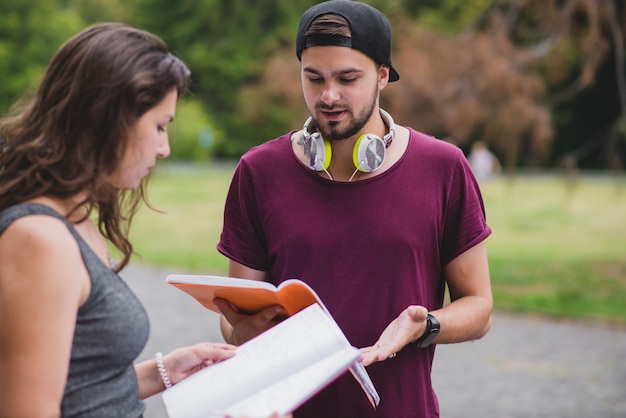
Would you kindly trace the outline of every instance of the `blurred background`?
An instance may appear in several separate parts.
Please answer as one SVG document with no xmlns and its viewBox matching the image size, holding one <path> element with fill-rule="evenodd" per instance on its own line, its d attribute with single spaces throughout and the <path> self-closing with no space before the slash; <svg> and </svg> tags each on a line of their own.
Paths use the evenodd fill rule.
<svg viewBox="0 0 626 418">
<path fill-rule="evenodd" d="M 556 168 L 567 169 L 622 170 L 626 159 L 626 89 L 624 63 L 624 30 L 626 26 L 626 5 L 620 0 L 369 0 L 389 17 L 393 30 L 393 62 L 402 79 L 389 85 L 381 97 L 382 106 L 392 113 L 397 121 L 454 143 L 468 153 L 475 141 L 483 141 L 507 170 Z M 250 147 L 302 125 L 306 115 L 299 82 L 299 65 L 294 52 L 295 33 L 301 13 L 317 1 L 301 0 L 0 0 L 0 113 L 4 114 L 12 103 L 35 85 L 52 54 L 66 39 L 90 23 L 105 21 L 122 21 L 157 33 L 191 67 L 194 77 L 191 95 L 182 103 L 172 158 L 182 160 L 236 159 Z"/>
<path fill-rule="evenodd" d="M 443 416 L 626 417 L 623 391 L 626 379 L 623 357 L 626 335 L 626 76 L 625 64 L 626 0 L 366 0 L 389 16 L 393 31 L 393 63 L 402 78 L 382 91 L 381 104 L 397 121 L 457 145 L 465 152 L 479 179 L 492 236 L 487 241 L 496 312 L 493 330 L 480 342 L 440 347 L 433 377 L 441 395 Z M 238 158 L 249 148 L 302 126 L 306 116 L 300 85 L 299 64 L 293 49 L 299 17 L 315 0 L 0 0 L 0 115 L 10 111 L 11 104 L 32 93 L 55 50 L 72 35 L 94 22 L 119 21 L 157 33 L 192 68 L 192 91 L 180 103 L 171 131 L 172 155 L 155 174 L 148 193 L 155 211 L 143 207 L 134 221 L 130 236 L 138 254 L 124 274 L 146 305 L 154 328 L 143 358 L 187 342 L 220 338 L 214 322 L 188 297 L 164 284 L 167 273 L 227 274 L 227 260 L 214 249 L 220 234 L 225 196 Z M 166 416 L 157 396 L 146 417 Z"/>
<path fill-rule="evenodd" d="M 626 325 L 626 80 L 624 41 L 626 30 L 626 0 L 369 0 L 391 19 L 393 34 L 393 63 L 402 78 L 382 91 L 381 105 L 393 114 L 396 121 L 458 145 L 465 152 L 481 184 L 488 221 L 494 232 L 488 243 L 496 309 Z M 12 104 L 33 93 L 52 54 L 72 35 L 92 23 L 118 20 L 159 34 L 190 67 L 194 76 L 190 93 L 181 101 L 171 133 L 172 154 L 151 185 L 150 198 L 159 213 L 146 208 L 137 215 L 131 232 L 139 263 L 208 274 L 226 274 L 227 260 L 216 251 L 226 193 L 236 161 L 249 148 L 302 126 L 306 115 L 299 78 L 299 63 L 293 50 L 299 17 L 315 0 L 0 0 L 0 114 L 10 113 Z"/>
</svg>

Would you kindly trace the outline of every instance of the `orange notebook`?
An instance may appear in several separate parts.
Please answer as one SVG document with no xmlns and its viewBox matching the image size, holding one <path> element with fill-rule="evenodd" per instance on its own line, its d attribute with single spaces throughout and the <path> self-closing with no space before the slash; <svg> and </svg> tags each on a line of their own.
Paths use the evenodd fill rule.
<svg viewBox="0 0 626 418">
<path fill-rule="evenodd" d="M 287 279 L 277 287 L 270 283 L 261 281 L 218 276 L 196 275 L 170 275 L 166 278 L 166 282 L 189 294 L 205 307 L 217 313 L 221 312 L 213 302 L 214 298 L 218 297 L 227 300 L 242 313 L 254 313 L 273 305 L 282 305 L 290 316 L 315 303 L 326 309 L 314 290 L 300 279 Z"/>
</svg>

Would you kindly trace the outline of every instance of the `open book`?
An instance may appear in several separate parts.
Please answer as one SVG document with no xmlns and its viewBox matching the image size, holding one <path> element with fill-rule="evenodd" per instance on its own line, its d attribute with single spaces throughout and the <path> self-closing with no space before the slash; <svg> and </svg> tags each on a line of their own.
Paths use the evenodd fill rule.
<svg viewBox="0 0 626 418">
<path fill-rule="evenodd" d="M 162 395 L 170 418 L 245 417 L 249 418 L 268 417 L 273 413 L 285 414 L 291 412 L 335 379 L 358 361 L 360 354 L 359 350 L 351 346 L 335 322 L 318 304 L 313 304 L 238 347 L 234 357 L 208 367 L 196 373 L 167 390 Z"/>
<path fill-rule="evenodd" d="M 312 288 L 302 281 L 297 279 L 287 279 L 277 287 L 270 283 L 262 281 L 216 276 L 188 275 L 170 275 L 166 278 L 166 282 L 186 292 L 192 296 L 205 307 L 220 314 L 219 308 L 213 303 L 213 299 L 217 297 L 227 300 L 242 313 L 256 313 L 263 309 L 276 304 L 283 306 L 289 316 L 314 303 L 318 303 L 325 308 L 322 302 Z"/>
<path fill-rule="evenodd" d="M 169 275 L 166 281 L 191 295 L 205 307 L 215 312 L 220 312 L 213 302 L 214 297 L 224 298 L 242 312 L 253 313 L 275 304 L 283 306 L 290 316 L 282 322 L 239 347 L 236 356 L 199 372 L 165 392 L 163 397 L 171 417 L 193 417 L 192 410 L 183 409 L 181 414 L 177 414 L 184 405 L 190 407 L 197 402 L 203 402 L 202 416 L 207 416 L 210 407 L 213 414 L 245 417 L 270 416 L 264 412 L 289 413 L 348 369 L 361 386 L 374 408 L 378 405 L 380 398 L 364 366 L 358 361 L 359 351 L 351 345 L 314 290 L 305 283 L 297 279 L 286 280 L 277 287 L 266 282 L 217 276 Z M 208 392 L 217 393 L 223 391 L 231 395 L 208 396 Z M 215 374 L 226 368 L 226 377 Z M 220 391 L 214 392 L 214 385 L 219 386 Z"/>
</svg>

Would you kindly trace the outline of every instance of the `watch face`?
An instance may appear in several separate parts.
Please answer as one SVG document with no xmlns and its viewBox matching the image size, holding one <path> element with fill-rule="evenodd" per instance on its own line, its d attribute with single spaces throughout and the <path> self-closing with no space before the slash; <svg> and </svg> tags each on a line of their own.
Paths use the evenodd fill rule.
<svg viewBox="0 0 626 418">
<path fill-rule="evenodd" d="M 428 313 L 428 327 L 430 328 L 431 332 L 433 332 L 436 334 L 438 334 L 440 330 L 440 324 L 438 320 L 432 315 Z"/>
</svg>

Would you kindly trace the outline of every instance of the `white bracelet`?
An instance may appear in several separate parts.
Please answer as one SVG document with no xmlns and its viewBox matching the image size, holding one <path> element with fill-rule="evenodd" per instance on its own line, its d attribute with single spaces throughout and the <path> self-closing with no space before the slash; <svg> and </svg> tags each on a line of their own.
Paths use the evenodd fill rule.
<svg viewBox="0 0 626 418">
<path fill-rule="evenodd" d="M 157 352 L 155 355 L 158 370 L 161 378 L 164 384 L 166 389 L 168 389 L 172 387 L 172 386 L 171 382 L 164 365 L 163 360 L 163 356 L 161 352 Z"/>
</svg>

